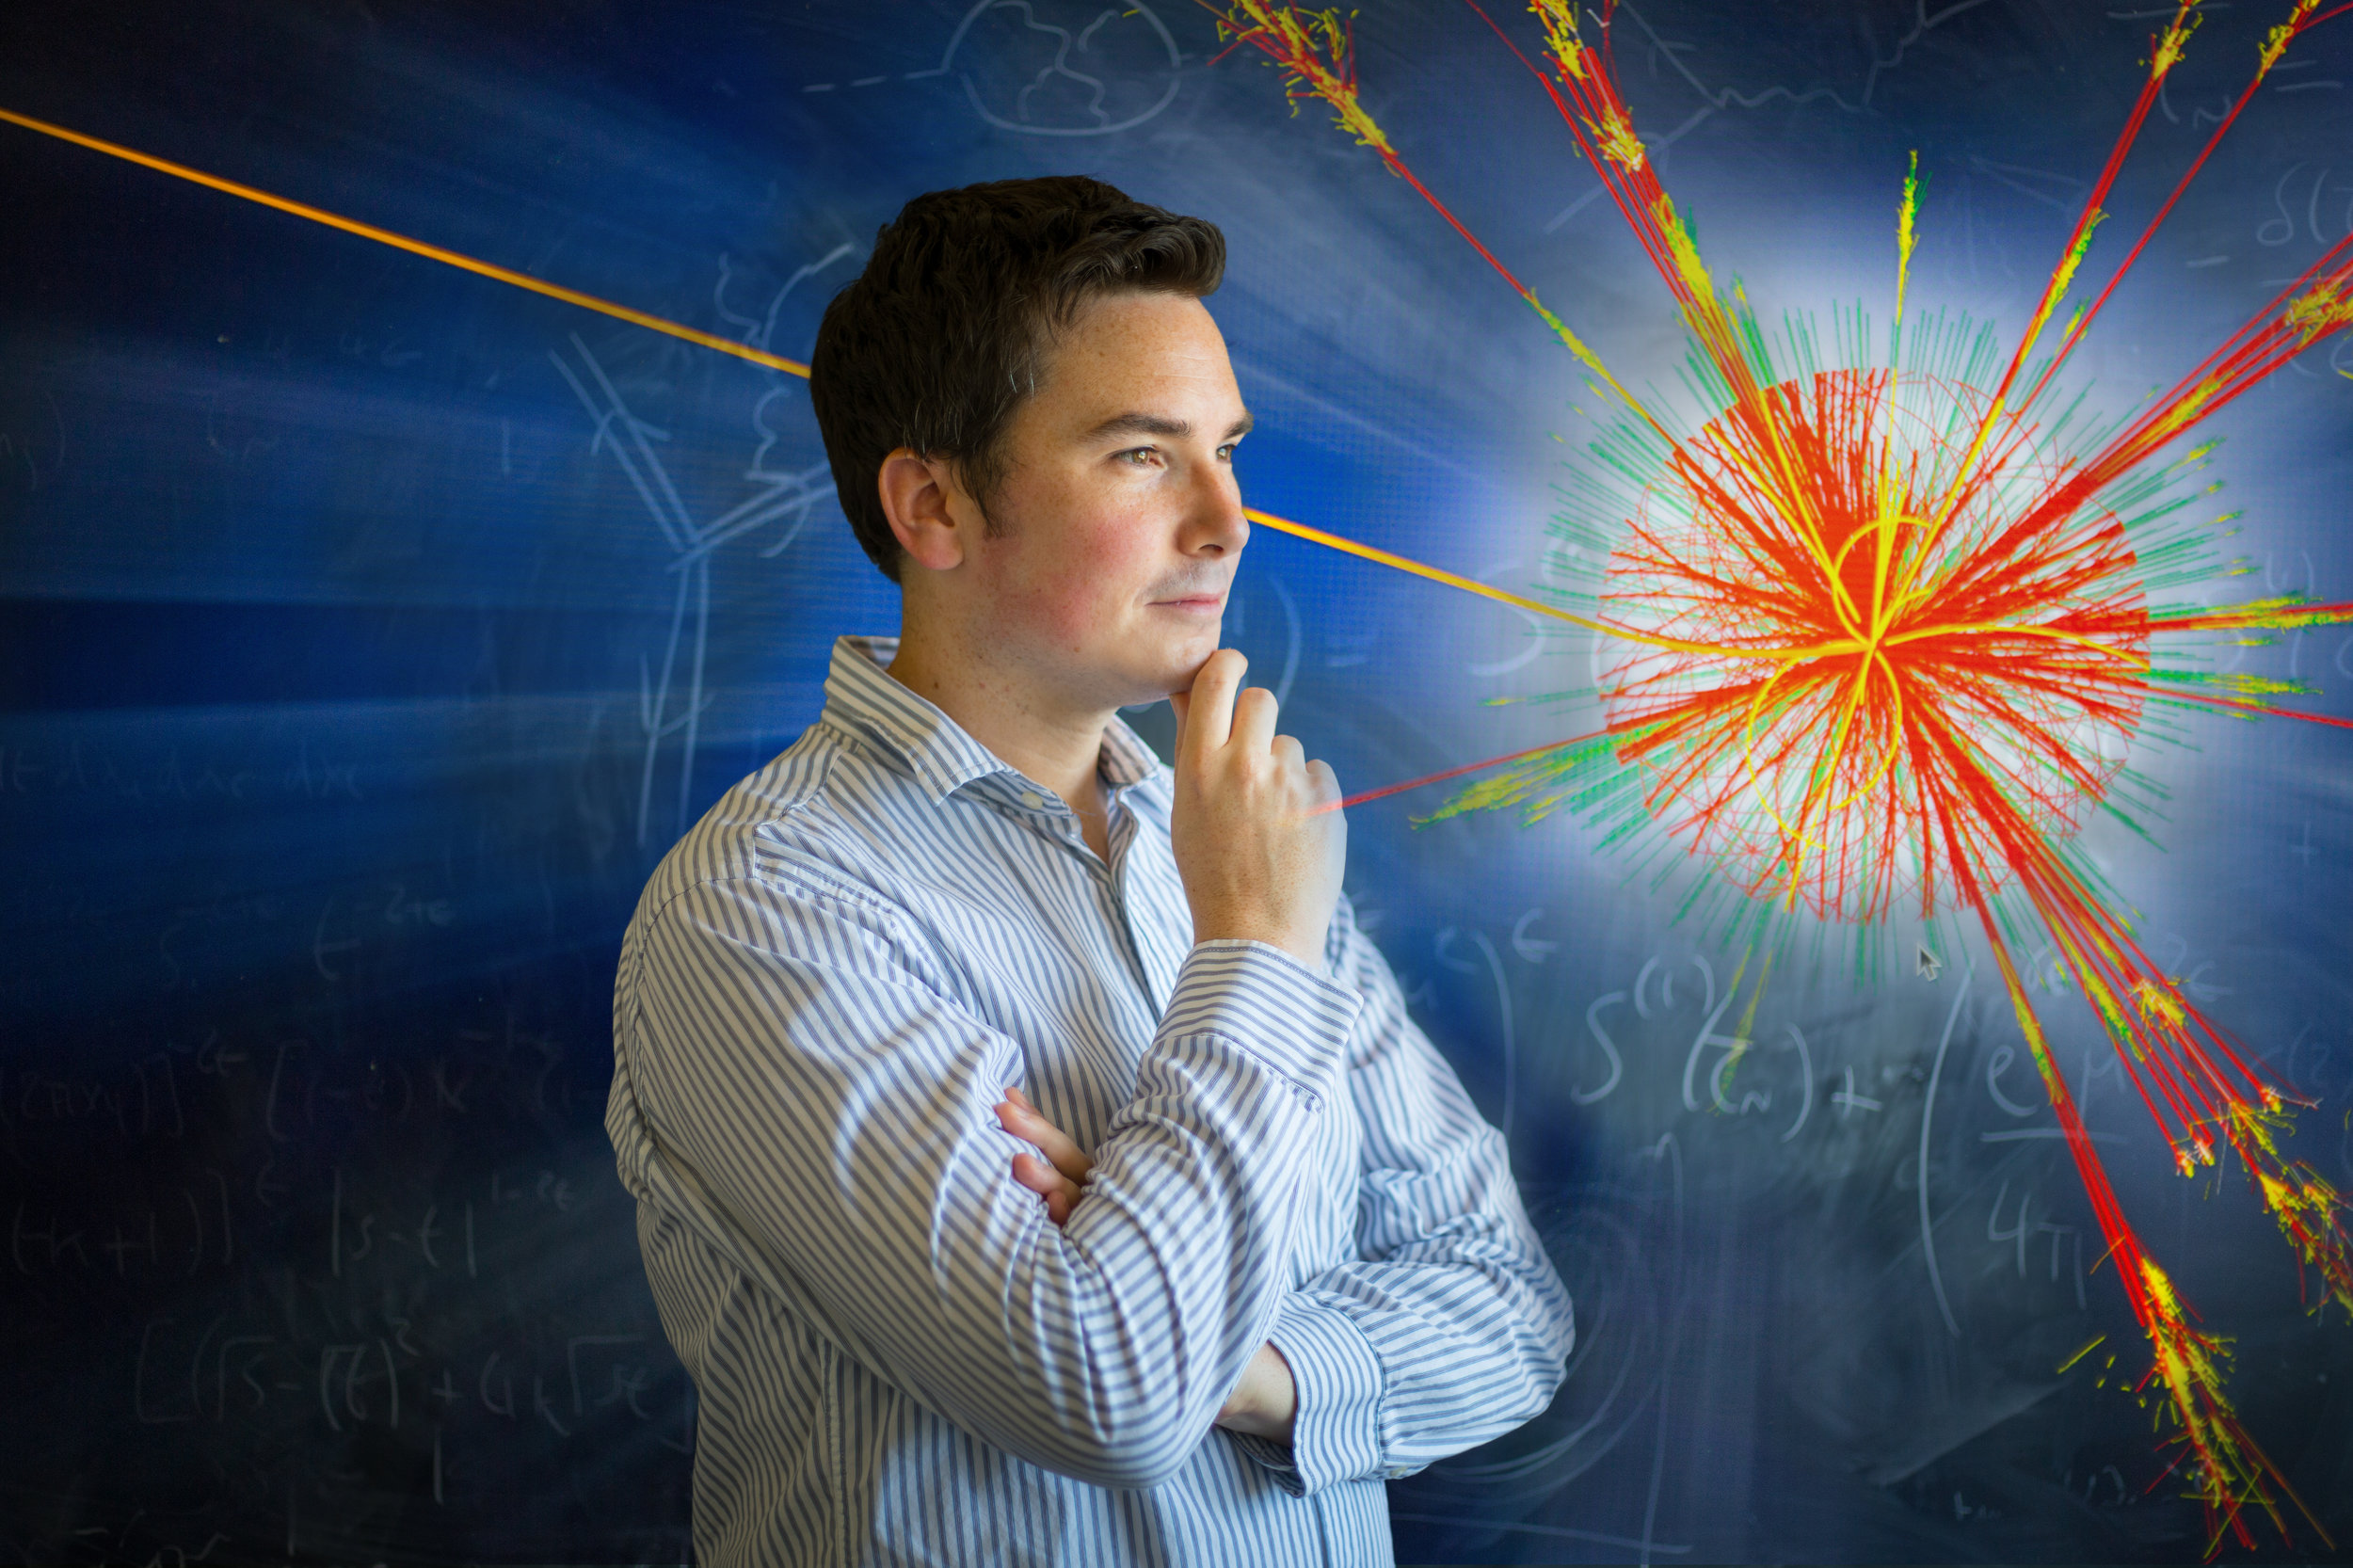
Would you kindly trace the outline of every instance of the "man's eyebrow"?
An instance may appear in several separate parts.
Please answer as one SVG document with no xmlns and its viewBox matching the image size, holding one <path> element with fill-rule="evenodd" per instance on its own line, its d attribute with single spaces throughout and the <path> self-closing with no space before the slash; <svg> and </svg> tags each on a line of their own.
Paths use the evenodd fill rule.
<svg viewBox="0 0 2353 1568">
<path fill-rule="evenodd" d="M 1189 422 L 1146 412 L 1130 410 L 1120 413 L 1101 422 L 1087 431 L 1084 440 L 1089 443 L 1118 436 L 1142 435 L 1181 439 L 1192 435 L 1193 428 Z M 1223 440 L 1230 441 L 1249 432 L 1254 426 L 1253 417 L 1247 411 L 1225 432 Z"/>
</svg>

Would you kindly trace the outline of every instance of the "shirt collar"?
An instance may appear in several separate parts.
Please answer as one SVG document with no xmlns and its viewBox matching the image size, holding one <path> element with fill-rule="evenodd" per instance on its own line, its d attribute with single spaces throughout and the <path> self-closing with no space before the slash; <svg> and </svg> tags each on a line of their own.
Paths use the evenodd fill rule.
<svg viewBox="0 0 2353 1568">
<path fill-rule="evenodd" d="M 1000 774 L 1022 776 L 972 737 L 943 711 L 886 673 L 900 643 L 896 636 L 838 636 L 825 682 L 825 718 L 870 740 L 904 762 L 936 806 L 969 782 Z M 1125 723 L 1115 717 L 1106 728 L 1097 766 L 1104 782 L 1115 792 L 1149 778 L 1161 768 L 1158 759 Z"/>
</svg>

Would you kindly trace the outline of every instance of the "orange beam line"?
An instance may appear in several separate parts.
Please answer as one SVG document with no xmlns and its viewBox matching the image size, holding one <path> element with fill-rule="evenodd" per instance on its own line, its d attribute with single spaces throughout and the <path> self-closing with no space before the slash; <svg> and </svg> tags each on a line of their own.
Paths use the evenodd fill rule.
<svg viewBox="0 0 2353 1568">
<path fill-rule="evenodd" d="M 469 272 L 562 301 L 806 379 L 811 373 L 808 364 L 340 215 L 1 107 L 0 120 Z M 1597 631 L 1609 629 L 1538 600 L 1259 510 L 1244 508 L 1249 520 L 1283 533 L 1531 613 Z"/>
<path fill-rule="evenodd" d="M 1247 506 L 1243 514 L 1252 521 L 1308 541 L 1527 611 L 1597 632 L 1611 632 L 1613 629 L 1600 622 L 1577 616 L 1554 606 L 1429 565 Z"/>
<path fill-rule="evenodd" d="M 808 365 L 460 253 L 39 120 L 0 107 L 0 120 L 408 252 L 805 378 L 810 375 Z"/>
</svg>

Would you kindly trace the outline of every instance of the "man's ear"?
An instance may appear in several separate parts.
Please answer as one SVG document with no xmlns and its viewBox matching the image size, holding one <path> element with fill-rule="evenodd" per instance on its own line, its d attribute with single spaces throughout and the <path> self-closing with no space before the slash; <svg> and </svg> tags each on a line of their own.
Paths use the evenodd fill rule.
<svg viewBox="0 0 2353 1568">
<path fill-rule="evenodd" d="M 881 504 L 899 545 L 915 563 L 930 570 L 949 570 L 963 563 L 969 540 L 977 534 L 978 509 L 963 490 L 948 461 L 921 456 L 903 446 L 887 456 L 880 466 L 877 483 Z"/>
</svg>

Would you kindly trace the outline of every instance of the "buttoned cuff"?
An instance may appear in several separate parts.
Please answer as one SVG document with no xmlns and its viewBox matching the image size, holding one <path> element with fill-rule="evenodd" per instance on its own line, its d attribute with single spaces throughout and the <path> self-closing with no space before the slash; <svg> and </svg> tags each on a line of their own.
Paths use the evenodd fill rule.
<svg viewBox="0 0 2353 1568">
<path fill-rule="evenodd" d="M 1158 1033 L 1163 1040 L 1207 1034 L 1237 1043 L 1261 1064 L 1291 1083 L 1310 1110 L 1319 1109 L 1345 1055 L 1347 1040 L 1364 1003 L 1360 994 L 1273 945 L 1253 940 L 1221 939 L 1196 944 L 1181 966 Z"/>
<path fill-rule="evenodd" d="M 1337 1482 L 1381 1476 L 1380 1410 L 1385 1383 L 1382 1365 L 1370 1342 L 1345 1313 L 1295 1290 L 1285 1297 L 1269 1337 L 1290 1369 L 1298 1397 L 1290 1445 L 1238 1433 L 1243 1451 L 1270 1472 L 1277 1485 L 1293 1496 L 1309 1496 Z"/>
</svg>

